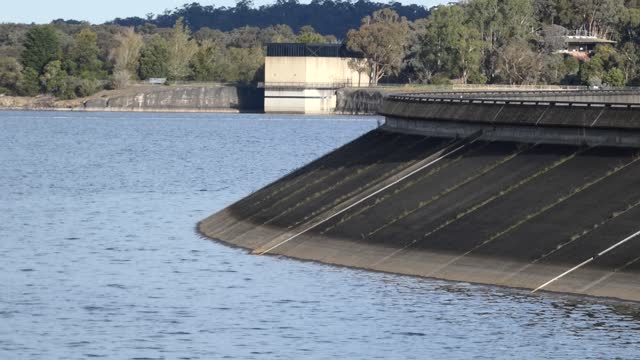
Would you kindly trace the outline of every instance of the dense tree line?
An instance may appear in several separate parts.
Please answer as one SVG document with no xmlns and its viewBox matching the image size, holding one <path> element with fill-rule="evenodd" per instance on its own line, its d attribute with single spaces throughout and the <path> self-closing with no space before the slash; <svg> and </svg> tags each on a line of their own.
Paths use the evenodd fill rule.
<svg viewBox="0 0 640 360">
<path fill-rule="evenodd" d="M 433 7 L 428 16 L 412 20 L 390 7 L 374 10 L 344 35 L 344 41 L 348 47 L 365 55 L 365 59 L 353 59 L 349 65 L 361 73 L 368 73 L 373 83 L 382 82 L 439 84 L 455 82 L 466 83 L 535 84 L 575 84 L 615 86 L 640 84 L 640 3 L 631 0 L 464 0 L 457 3 Z M 263 75 L 265 44 L 273 42 L 339 43 L 336 33 L 323 33 L 306 24 L 295 29 L 288 25 L 243 26 L 227 31 L 216 28 L 193 26 L 195 17 L 174 17 L 192 11 L 208 8 L 193 4 L 129 27 L 113 24 L 93 25 L 81 22 L 57 20 L 48 25 L 0 24 L 0 94 L 21 95 L 52 94 L 62 99 L 89 95 L 101 89 L 126 87 L 133 81 L 159 77 L 175 81 L 207 81 L 245 83 L 260 81 Z M 598 46 L 593 54 L 574 56 L 558 52 L 566 47 L 564 36 L 577 29 L 616 42 Z M 378 3 L 314 1 L 310 5 L 366 7 Z M 302 6 L 294 2 L 278 2 L 269 9 L 285 6 Z M 232 9 L 257 10 L 243 2 Z M 173 21 L 169 27 L 158 26 L 169 20 Z"/>
<path fill-rule="evenodd" d="M 369 65 L 374 80 L 381 79 L 392 82 L 430 83 L 438 84 L 456 81 L 462 83 L 542 84 L 580 84 L 613 86 L 634 85 L 640 83 L 638 67 L 640 60 L 640 9 L 637 1 L 608 0 L 463 0 L 454 4 L 442 5 L 432 8 L 428 17 L 411 22 L 387 10 L 375 12 L 373 17 L 366 17 L 359 29 L 348 32 L 347 42 L 351 48 L 364 52 L 370 60 Z M 601 44 L 590 54 L 579 53 L 569 54 L 558 51 L 565 49 L 565 36 L 577 31 L 603 39 L 613 40 L 616 44 Z M 393 46 L 394 51 L 386 52 Z"/>
<path fill-rule="evenodd" d="M 113 24 L 136 27 L 149 23 L 161 27 L 171 27 L 181 17 L 194 33 L 203 27 L 214 28 L 223 31 L 228 31 L 247 26 L 265 28 L 271 26 L 284 24 L 288 26 L 297 32 L 304 26 L 310 26 L 323 34 L 331 35 L 343 40 L 348 30 L 358 26 L 362 18 L 384 8 L 390 8 L 400 15 L 412 21 L 427 16 L 428 12 L 424 7 L 416 5 L 403 5 L 397 2 L 384 3 L 365 0 L 352 1 L 346 0 L 313 0 L 307 4 L 302 4 L 295 0 L 278 0 L 273 4 L 254 7 L 251 0 L 238 0 L 236 7 L 225 7 L 203 6 L 197 3 L 186 4 L 182 7 L 157 15 L 149 14 L 146 18 L 134 17 L 113 20 Z"/>
<path fill-rule="evenodd" d="M 32 96 L 42 93 L 49 93 L 63 99 L 87 96 L 102 89 L 125 88 L 133 81 L 154 78 L 166 78 L 171 81 L 198 81 L 236 83 L 249 83 L 260 81 L 263 75 L 265 44 L 272 42 L 297 42 L 314 43 L 337 42 L 333 35 L 321 35 L 309 26 L 304 26 L 296 33 L 287 25 L 270 26 L 265 28 L 244 27 L 225 32 L 216 29 L 204 28 L 193 34 L 180 17 L 170 28 L 160 28 L 152 24 L 146 24 L 135 29 L 111 24 L 93 26 L 87 23 L 59 20 L 47 25 L 38 26 L 7 24 L 0 25 L 0 94 Z"/>
</svg>

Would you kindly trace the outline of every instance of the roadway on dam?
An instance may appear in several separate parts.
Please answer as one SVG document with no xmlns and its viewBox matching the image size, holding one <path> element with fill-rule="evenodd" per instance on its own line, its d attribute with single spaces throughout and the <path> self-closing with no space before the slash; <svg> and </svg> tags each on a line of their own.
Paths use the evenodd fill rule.
<svg viewBox="0 0 640 360">
<path fill-rule="evenodd" d="M 199 223 L 198 230 L 208 237 L 261 254 L 279 255 L 380 271 L 521 288 L 562 292 L 640 301 L 640 228 L 640 161 L 639 148 L 489 140 L 477 134 L 454 138 L 407 134 L 384 127 L 372 131 L 237 202 Z"/>
</svg>

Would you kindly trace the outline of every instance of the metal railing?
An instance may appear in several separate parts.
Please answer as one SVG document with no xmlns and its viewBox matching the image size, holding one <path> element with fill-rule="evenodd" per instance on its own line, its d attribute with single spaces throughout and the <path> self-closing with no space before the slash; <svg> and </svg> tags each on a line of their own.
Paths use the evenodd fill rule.
<svg viewBox="0 0 640 360">
<path fill-rule="evenodd" d="M 343 81 L 341 82 L 276 82 L 270 82 L 258 83 L 258 88 L 273 89 L 339 89 L 353 86 L 350 81 Z"/>
<path fill-rule="evenodd" d="M 472 92 L 409 93 L 389 95 L 387 99 L 394 101 L 429 103 L 487 104 L 496 105 L 551 106 L 598 107 L 640 108 L 640 90 L 634 89 L 619 90 L 575 91 L 532 91 L 510 92 Z M 623 100 L 616 100 L 616 96 Z"/>
</svg>

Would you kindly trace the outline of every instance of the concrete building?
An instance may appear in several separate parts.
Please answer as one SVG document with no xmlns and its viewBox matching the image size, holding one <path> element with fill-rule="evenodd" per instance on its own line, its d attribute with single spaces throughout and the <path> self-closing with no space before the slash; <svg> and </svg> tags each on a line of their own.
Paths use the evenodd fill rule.
<svg viewBox="0 0 640 360">
<path fill-rule="evenodd" d="M 336 107 L 336 90 L 341 88 L 355 86 L 368 86 L 369 82 L 368 71 L 358 72 L 353 65 L 358 62 L 365 62 L 361 55 L 349 51 L 344 44 L 309 44 L 287 43 L 274 43 L 267 45 L 267 55 L 265 61 L 265 80 L 264 84 L 265 92 L 264 108 L 266 113 L 287 113 L 320 114 L 333 112 Z"/>
</svg>

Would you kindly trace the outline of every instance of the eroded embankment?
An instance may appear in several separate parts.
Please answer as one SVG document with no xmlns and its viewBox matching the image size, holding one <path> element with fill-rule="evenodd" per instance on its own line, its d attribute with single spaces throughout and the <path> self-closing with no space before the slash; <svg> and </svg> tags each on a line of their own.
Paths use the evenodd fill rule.
<svg viewBox="0 0 640 360">
<path fill-rule="evenodd" d="M 346 266 L 446 279 L 534 289 L 640 230 L 640 161 L 638 149 L 619 147 L 598 147 L 486 141 L 474 136 L 464 139 L 453 139 L 402 134 L 378 129 L 296 171 L 201 222 L 198 230 L 206 236 L 259 253 L 277 254 Z M 545 287 L 548 290 L 640 301 L 640 238 L 634 238 Z"/>
</svg>

